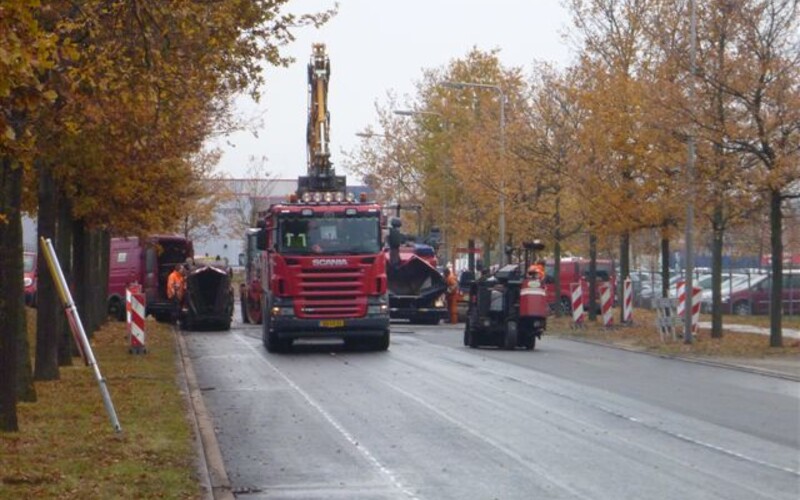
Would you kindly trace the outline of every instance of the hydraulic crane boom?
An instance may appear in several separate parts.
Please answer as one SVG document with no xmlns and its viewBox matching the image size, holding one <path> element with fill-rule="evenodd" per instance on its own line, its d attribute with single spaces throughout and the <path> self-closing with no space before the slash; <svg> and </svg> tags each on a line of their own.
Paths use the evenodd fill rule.
<svg viewBox="0 0 800 500">
<path fill-rule="evenodd" d="M 330 124 L 330 116 L 327 104 L 328 90 L 328 85 L 330 77 L 330 63 L 323 44 L 314 44 L 312 48 L 312 55 L 308 67 L 308 114 L 307 137 L 308 161 L 307 176 L 301 176 L 298 181 L 298 195 L 307 192 L 345 192 L 345 176 L 336 176 L 330 158 L 329 140 Z"/>
</svg>

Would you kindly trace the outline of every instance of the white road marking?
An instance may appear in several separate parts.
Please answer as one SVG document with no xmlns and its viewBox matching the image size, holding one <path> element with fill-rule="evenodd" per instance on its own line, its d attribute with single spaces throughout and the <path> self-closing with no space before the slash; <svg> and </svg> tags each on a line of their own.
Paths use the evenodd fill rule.
<svg viewBox="0 0 800 500">
<path fill-rule="evenodd" d="M 267 359 L 263 356 L 263 352 L 243 339 L 237 334 L 236 339 L 244 344 L 255 353 L 293 389 L 304 398 L 307 403 L 312 407 L 351 444 L 383 475 L 399 490 L 406 496 L 415 500 L 419 500 L 415 493 L 403 484 L 392 471 L 383 464 L 347 430 L 337 421 L 318 403 L 306 392 L 296 384 L 285 374 Z"/>
</svg>

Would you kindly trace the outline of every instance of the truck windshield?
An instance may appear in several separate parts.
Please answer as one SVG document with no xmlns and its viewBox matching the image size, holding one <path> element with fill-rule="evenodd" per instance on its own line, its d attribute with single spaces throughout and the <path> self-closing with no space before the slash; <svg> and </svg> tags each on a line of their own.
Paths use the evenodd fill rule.
<svg viewBox="0 0 800 500">
<path fill-rule="evenodd" d="M 328 214 L 312 217 L 291 214 L 279 217 L 276 246 L 282 254 L 374 254 L 379 252 L 381 248 L 379 219 L 377 215 L 365 215 L 347 216 L 343 214 Z"/>
</svg>

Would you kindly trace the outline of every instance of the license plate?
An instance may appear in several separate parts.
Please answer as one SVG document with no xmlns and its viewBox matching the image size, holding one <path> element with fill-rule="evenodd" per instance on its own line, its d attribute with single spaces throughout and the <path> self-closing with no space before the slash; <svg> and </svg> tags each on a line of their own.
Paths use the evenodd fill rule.
<svg viewBox="0 0 800 500">
<path fill-rule="evenodd" d="M 330 328 L 343 327 L 344 325 L 344 320 L 321 320 L 320 322 L 320 326 L 323 327 Z"/>
</svg>

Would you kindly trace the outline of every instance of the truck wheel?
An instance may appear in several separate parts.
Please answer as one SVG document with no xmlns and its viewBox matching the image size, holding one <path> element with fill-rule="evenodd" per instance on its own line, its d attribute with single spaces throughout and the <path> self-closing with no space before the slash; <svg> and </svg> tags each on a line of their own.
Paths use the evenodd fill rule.
<svg viewBox="0 0 800 500">
<path fill-rule="evenodd" d="M 528 350 L 534 350 L 536 341 L 536 337 L 535 333 L 531 332 L 529 339 L 526 341 L 525 345 L 525 349 Z"/>
<path fill-rule="evenodd" d="M 117 297 L 113 297 L 109 302 L 108 309 L 108 315 L 119 321 L 125 321 L 126 312 L 121 300 Z"/>
<path fill-rule="evenodd" d="M 378 339 L 373 339 L 373 349 L 377 351 L 384 351 L 388 349 L 390 344 L 390 334 L 389 330 L 386 330 L 383 335 L 377 338 Z"/>
<path fill-rule="evenodd" d="M 506 323 L 504 339 L 503 340 L 503 348 L 507 350 L 512 350 L 516 347 L 518 339 L 518 324 L 516 320 L 508 320 Z"/>
<path fill-rule="evenodd" d="M 266 304 L 263 312 L 262 333 L 262 340 L 268 352 L 273 353 L 280 353 L 288 351 L 291 347 L 292 341 L 291 339 L 280 339 L 277 332 L 271 329 L 271 317 L 267 312 L 270 304 Z"/>
<path fill-rule="evenodd" d="M 572 310 L 571 298 L 564 296 L 560 298 L 560 305 L 562 314 L 565 315 L 571 314 Z"/>
<path fill-rule="evenodd" d="M 465 327 L 464 340 L 465 344 L 471 348 L 477 348 L 479 344 L 478 343 L 478 335 L 476 330 L 476 326 L 478 322 L 477 315 L 476 313 L 468 313 L 467 318 L 465 323 Z"/>
<path fill-rule="evenodd" d="M 752 311 L 750 304 L 746 301 L 742 301 L 737 303 L 733 306 L 733 310 L 734 314 L 738 315 L 743 316 L 751 315 Z"/>
</svg>

